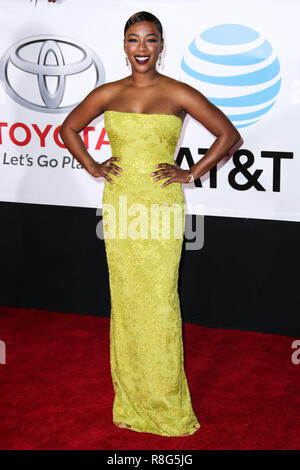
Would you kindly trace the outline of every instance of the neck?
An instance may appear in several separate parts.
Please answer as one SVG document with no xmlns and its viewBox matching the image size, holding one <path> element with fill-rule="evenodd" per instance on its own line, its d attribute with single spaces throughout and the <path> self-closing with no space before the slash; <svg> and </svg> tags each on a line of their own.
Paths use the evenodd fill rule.
<svg viewBox="0 0 300 470">
<path fill-rule="evenodd" d="M 146 72 L 139 72 L 135 70 L 132 71 L 131 80 L 134 86 L 139 87 L 146 87 L 152 84 L 159 77 L 160 73 L 154 68 Z"/>
</svg>

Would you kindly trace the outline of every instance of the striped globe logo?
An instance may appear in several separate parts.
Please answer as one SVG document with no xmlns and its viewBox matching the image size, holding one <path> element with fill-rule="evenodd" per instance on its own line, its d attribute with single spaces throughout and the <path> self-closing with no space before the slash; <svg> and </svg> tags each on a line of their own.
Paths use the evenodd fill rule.
<svg viewBox="0 0 300 470">
<path fill-rule="evenodd" d="M 279 61 L 270 43 L 259 33 L 253 29 L 239 24 L 221 24 L 205 30 L 191 42 L 181 61 L 181 73 L 180 80 L 189 84 L 200 91 L 214 104 L 220 108 L 237 128 L 246 127 L 257 122 L 273 107 L 279 92 L 281 84 Z"/>
</svg>

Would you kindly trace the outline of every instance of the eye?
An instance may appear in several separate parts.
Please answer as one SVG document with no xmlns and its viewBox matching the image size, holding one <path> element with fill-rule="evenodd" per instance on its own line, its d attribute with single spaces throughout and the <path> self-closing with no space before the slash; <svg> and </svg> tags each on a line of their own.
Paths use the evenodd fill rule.
<svg viewBox="0 0 300 470">
<path fill-rule="evenodd" d="M 150 42 L 157 42 L 157 40 L 155 39 L 149 39 Z"/>
<path fill-rule="evenodd" d="M 136 39 L 128 39 L 128 42 L 132 42 L 136 41 Z"/>
</svg>

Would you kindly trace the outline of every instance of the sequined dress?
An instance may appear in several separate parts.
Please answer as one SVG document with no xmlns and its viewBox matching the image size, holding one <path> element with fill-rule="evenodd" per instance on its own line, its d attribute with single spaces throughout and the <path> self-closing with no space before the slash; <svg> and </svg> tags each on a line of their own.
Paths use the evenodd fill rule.
<svg viewBox="0 0 300 470">
<path fill-rule="evenodd" d="M 111 145 L 111 155 L 121 159 L 114 162 L 123 169 L 120 177 L 110 173 L 113 184 L 105 180 L 102 201 L 102 211 L 105 247 L 108 266 L 111 304 L 110 331 L 110 361 L 114 398 L 112 417 L 115 424 L 126 423 L 132 431 L 151 433 L 166 436 L 179 436 L 187 433 L 194 434 L 200 426 L 191 404 L 191 398 L 184 368 L 184 357 L 181 316 L 178 292 L 178 278 L 184 230 L 184 213 L 185 205 L 181 183 L 174 182 L 161 189 L 161 185 L 169 178 L 161 179 L 155 182 L 151 173 L 158 169 L 154 165 L 164 162 L 174 164 L 174 154 L 182 128 L 182 121 L 178 116 L 166 114 L 148 114 L 114 111 L 104 111 L 105 129 Z"/>
</svg>

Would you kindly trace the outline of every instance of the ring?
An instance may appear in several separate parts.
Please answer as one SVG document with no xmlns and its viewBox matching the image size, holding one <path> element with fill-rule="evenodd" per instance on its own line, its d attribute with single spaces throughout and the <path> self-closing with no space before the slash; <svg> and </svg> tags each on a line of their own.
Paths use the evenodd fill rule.
<svg viewBox="0 0 300 470">
<path fill-rule="evenodd" d="M 110 166 L 111 162 L 109 160 L 107 163 L 106 161 L 106 166 Z"/>
</svg>

